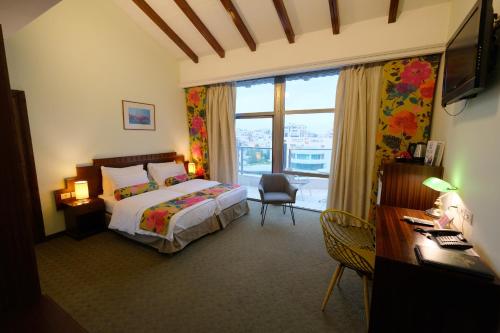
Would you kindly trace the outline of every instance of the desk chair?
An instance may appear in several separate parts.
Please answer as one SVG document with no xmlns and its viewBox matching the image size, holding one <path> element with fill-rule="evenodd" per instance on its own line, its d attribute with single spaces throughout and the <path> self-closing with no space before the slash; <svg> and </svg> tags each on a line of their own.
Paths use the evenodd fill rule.
<svg viewBox="0 0 500 333">
<path fill-rule="evenodd" d="M 283 214 L 285 214 L 287 204 L 289 206 L 293 223 L 295 225 L 293 206 L 296 200 L 297 187 L 291 185 L 289 181 L 285 175 L 280 173 L 275 173 L 271 174 L 263 174 L 258 187 L 261 200 L 261 226 L 263 226 L 269 204 L 277 204 L 283 206 Z"/>
<path fill-rule="evenodd" d="M 321 307 L 323 312 L 336 284 L 339 282 L 344 270 L 346 267 L 354 270 L 362 277 L 364 284 L 364 293 L 365 313 L 367 325 L 369 321 L 369 313 L 370 305 L 369 300 L 368 279 L 372 278 L 374 269 L 375 253 L 375 231 L 373 226 L 367 222 L 349 213 L 337 210 L 328 209 L 322 212 L 320 216 L 320 220 L 323 232 L 325 244 L 329 255 L 339 263 L 331 279 Z"/>
</svg>

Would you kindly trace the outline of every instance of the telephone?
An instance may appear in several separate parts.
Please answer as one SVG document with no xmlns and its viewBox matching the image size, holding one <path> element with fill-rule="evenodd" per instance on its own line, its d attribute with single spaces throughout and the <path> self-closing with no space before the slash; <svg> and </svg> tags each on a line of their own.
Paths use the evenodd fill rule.
<svg viewBox="0 0 500 333">
<path fill-rule="evenodd" d="M 460 231 L 449 229 L 435 229 L 431 230 L 426 230 L 426 232 L 433 236 L 436 242 L 442 247 L 460 249 L 465 250 L 473 247 L 473 245 L 467 242 L 463 235 Z"/>
</svg>

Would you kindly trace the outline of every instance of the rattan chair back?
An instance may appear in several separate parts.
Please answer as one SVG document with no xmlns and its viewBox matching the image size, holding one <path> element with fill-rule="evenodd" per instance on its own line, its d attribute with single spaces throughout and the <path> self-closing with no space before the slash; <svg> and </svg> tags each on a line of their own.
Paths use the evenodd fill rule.
<svg viewBox="0 0 500 333">
<path fill-rule="evenodd" d="M 320 220 L 324 236 L 325 244 L 328 252 L 331 257 L 346 266 L 362 274 L 369 275 L 373 275 L 375 256 L 375 229 L 373 225 L 347 212 L 337 210 L 329 209 L 322 212 L 320 216 Z"/>
</svg>

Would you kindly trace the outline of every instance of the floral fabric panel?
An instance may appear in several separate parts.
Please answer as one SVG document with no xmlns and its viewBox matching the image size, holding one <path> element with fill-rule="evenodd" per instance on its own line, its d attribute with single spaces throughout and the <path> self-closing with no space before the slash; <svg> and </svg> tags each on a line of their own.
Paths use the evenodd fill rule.
<svg viewBox="0 0 500 333">
<path fill-rule="evenodd" d="M 141 229 L 165 236 L 168 231 L 169 222 L 174 215 L 181 210 L 206 200 L 215 198 L 221 194 L 229 191 L 238 187 L 240 185 L 220 184 L 215 186 L 196 192 L 179 197 L 166 202 L 155 205 L 145 210 L 141 218 L 140 225 L 139 225 Z"/>
<path fill-rule="evenodd" d="M 159 187 L 157 183 L 153 181 L 147 183 L 130 186 L 114 190 L 114 196 L 117 201 L 133 196 L 158 189 Z"/>
<path fill-rule="evenodd" d="M 170 186 L 174 185 L 187 181 L 197 176 L 194 175 L 181 174 L 176 176 L 166 178 L 165 183 L 166 186 Z"/>
<path fill-rule="evenodd" d="M 383 68 L 383 79 L 380 108 L 376 136 L 376 146 L 371 199 L 370 219 L 373 219 L 378 189 L 378 175 L 383 163 L 390 162 L 401 153 L 407 151 L 410 143 L 425 143 L 429 140 L 435 85 L 440 59 L 440 55 L 430 55 L 386 62 Z"/>
<path fill-rule="evenodd" d="M 208 143 L 206 123 L 206 87 L 200 85 L 200 87 L 185 88 L 187 113 L 190 142 L 190 147 L 191 159 L 196 165 L 196 175 L 201 176 L 205 175 L 205 178 L 208 178 Z"/>
</svg>

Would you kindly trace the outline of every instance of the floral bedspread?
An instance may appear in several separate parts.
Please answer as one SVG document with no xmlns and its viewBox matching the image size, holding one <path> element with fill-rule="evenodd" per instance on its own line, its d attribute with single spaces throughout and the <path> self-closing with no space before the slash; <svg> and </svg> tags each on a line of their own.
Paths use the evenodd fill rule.
<svg viewBox="0 0 500 333">
<path fill-rule="evenodd" d="M 240 187 L 240 185 L 234 184 L 219 184 L 212 187 L 176 198 L 153 206 L 145 210 L 143 214 L 139 225 L 140 229 L 148 231 L 165 236 L 168 231 L 168 227 L 171 219 L 175 214 L 183 209 L 194 205 L 198 203 L 209 199 L 213 199 L 222 194 L 236 188 Z"/>
</svg>

